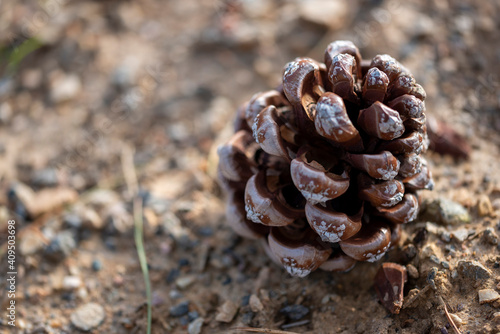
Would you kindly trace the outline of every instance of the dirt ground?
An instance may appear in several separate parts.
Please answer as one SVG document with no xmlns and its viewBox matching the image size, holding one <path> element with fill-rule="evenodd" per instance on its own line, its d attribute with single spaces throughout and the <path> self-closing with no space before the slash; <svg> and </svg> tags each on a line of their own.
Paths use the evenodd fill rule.
<svg viewBox="0 0 500 334">
<path fill-rule="evenodd" d="M 152 289 L 153 320 L 152 333 L 244 333 L 238 326 L 306 333 L 454 333 L 444 307 L 461 333 L 500 333 L 500 289 L 500 175 L 499 171 L 500 117 L 500 5 L 498 1 L 449 0 L 407 1 L 382 0 L 290 1 L 253 0 L 92 1 L 49 0 L 44 2 L 8 0 L 0 2 L 0 275 L 2 283 L 0 333 L 77 333 L 86 328 L 93 333 L 146 333 L 146 291 L 134 241 L 133 197 L 136 192 L 143 199 L 144 237 Z M 230 136 L 232 119 L 238 106 L 254 93 L 278 86 L 284 65 L 297 56 L 309 56 L 321 60 L 328 42 L 348 38 L 358 45 L 365 59 L 387 52 L 408 67 L 427 91 L 427 114 L 444 121 L 464 137 L 473 149 L 469 160 L 461 161 L 431 152 L 426 153 L 436 183 L 434 191 L 423 193 L 423 211 L 418 220 L 405 227 L 400 244 L 377 264 L 359 263 L 350 273 L 315 272 L 304 279 L 293 278 L 270 261 L 257 243 L 237 237 L 225 224 L 223 194 L 215 181 L 216 147 Z M 373 286 L 373 277 L 383 261 L 394 261 L 407 266 L 409 275 L 401 314 L 392 316 L 379 302 Z M 15 220 L 16 241 L 15 284 L 16 328 L 8 325 L 8 295 L 8 220 Z"/>
</svg>

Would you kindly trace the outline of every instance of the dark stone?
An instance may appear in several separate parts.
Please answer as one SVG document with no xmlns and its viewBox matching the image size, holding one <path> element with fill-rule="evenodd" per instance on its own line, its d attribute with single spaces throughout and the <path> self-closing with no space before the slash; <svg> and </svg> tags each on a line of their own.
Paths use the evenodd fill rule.
<svg viewBox="0 0 500 334">
<path fill-rule="evenodd" d="M 111 237 L 107 237 L 104 241 L 104 243 L 107 249 L 111 251 L 116 251 L 116 239 Z"/>
<path fill-rule="evenodd" d="M 246 295 L 242 297 L 241 307 L 242 306 L 243 308 L 243 306 L 247 306 L 249 303 L 250 295 Z"/>
<path fill-rule="evenodd" d="M 476 261 L 464 260 L 460 260 L 457 267 L 458 273 L 465 277 L 477 280 L 478 279 L 487 279 L 491 277 L 491 271 L 485 267 L 480 263 Z"/>
<path fill-rule="evenodd" d="M 428 233 L 428 232 L 425 228 L 421 228 L 416 234 L 413 240 L 414 243 L 419 244 L 426 240 Z"/>
<path fill-rule="evenodd" d="M 174 317 L 181 317 L 189 313 L 189 302 L 187 301 L 185 302 L 183 302 L 170 308 L 170 315 Z"/>
<path fill-rule="evenodd" d="M 58 234 L 50 243 L 46 248 L 45 246 L 44 253 L 45 257 L 51 261 L 55 262 L 59 262 L 61 261 L 72 252 L 72 250 L 76 247 L 77 243 L 73 234 L 69 231 L 63 231 Z"/>
<path fill-rule="evenodd" d="M 252 312 L 247 312 L 243 314 L 241 319 L 242 323 L 249 326 L 253 319 L 255 314 Z"/>
<path fill-rule="evenodd" d="M 214 233 L 213 228 L 209 226 L 202 226 L 204 227 L 200 227 L 197 231 L 197 234 L 203 237 L 209 237 L 213 235 Z"/>
<path fill-rule="evenodd" d="M 171 270 L 170 270 L 166 277 L 166 282 L 168 283 L 172 283 L 179 277 L 180 273 L 179 269 L 175 268 Z"/>
<path fill-rule="evenodd" d="M 92 269 L 97 272 L 98 271 L 100 271 L 102 267 L 102 263 L 98 260 L 94 260 L 92 263 Z"/>
<path fill-rule="evenodd" d="M 77 215 L 73 213 L 72 213 L 65 215 L 63 219 L 64 224 L 69 228 L 72 228 L 77 230 L 81 228 L 82 224 L 82 218 Z"/>
<path fill-rule="evenodd" d="M 303 317 L 309 313 L 309 308 L 302 305 L 290 305 L 285 307 L 280 310 L 280 313 L 283 313 L 288 319 L 296 321 L 302 319 Z"/>
<path fill-rule="evenodd" d="M 33 172 L 31 179 L 32 184 L 36 187 L 41 187 L 39 188 L 48 187 L 52 187 L 57 186 L 59 182 L 58 179 L 56 170 L 51 168 L 46 168 L 48 169 L 37 170 Z"/>
<path fill-rule="evenodd" d="M 198 318 L 199 317 L 199 313 L 196 311 L 192 311 L 190 312 L 189 312 L 187 316 L 188 316 L 188 318 L 189 322 L 190 322 Z"/>
<path fill-rule="evenodd" d="M 190 263 L 188 259 L 182 258 L 180 260 L 179 258 L 178 264 L 180 268 L 187 266 L 189 266 Z"/>
<path fill-rule="evenodd" d="M 224 274 L 221 279 L 222 281 L 222 285 L 227 285 L 231 283 L 232 282 L 232 278 L 229 275 L 225 274 Z"/>
</svg>

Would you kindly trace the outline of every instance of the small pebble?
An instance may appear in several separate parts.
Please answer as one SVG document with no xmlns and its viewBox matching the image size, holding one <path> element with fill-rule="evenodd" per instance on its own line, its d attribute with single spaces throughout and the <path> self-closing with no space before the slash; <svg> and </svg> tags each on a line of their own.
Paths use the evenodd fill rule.
<svg viewBox="0 0 500 334">
<path fill-rule="evenodd" d="M 179 269 L 175 268 L 171 270 L 170 270 L 167 275 L 166 278 L 166 282 L 168 283 L 172 283 L 177 279 L 180 274 L 180 273 Z"/>
<path fill-rule="evenodd" d="M 201 333 L 202 325 L 203 327 L 204 319 L 202 318 L 197 318 L 190 323 L 188 327 L 188 334 L 197 334 Z"/>
<path fill-rule="evenodd" d="M 500 323 L 500 312 L 497 312 L 493 313 L 493 317 L 492 315 L 493 321 L 495 321 L 496 323 Z"/>
<path fill-rule="evenodd" d="M 57 173 L 56 169 L 50 168 L 45 168 L 47 169 L 38 170 L 34 171 L 32 176 L 31 177 L 31 181 L 34 186 L 39 187 L 52 187 L 57 186 L 59 182 Z"/>
<path fill-rule="evenodd" d="M 441 262 L 438 257 L 434 254 L 433 253 L 430 257 L 430 260 L 436 264 L 440 264 Z"/>
<path fill-rule="evenodd" d="M 223 303 L 219 309 L 219 311 L 216 316 L 215 320 L 221 322 L 229 323 L 232 321 L 238 310 L 238 307 L 232 301 L 228 300 L 227 301 Z"/>
<path fill-rule="evenodd" d="M 453 238 L 460 242 L 464 242 L 468 237 L 469 236 L 469 232 L 468 230 L 464 228 L 459 228 L 461 229 L 454 230 L 452 233 Z"/>
<path fill-rule="evenodd" d="M 183 297 L 182 293 L 175 289 L 172 289 L 169 293 L 169 297 L 172 299 L 179 299 Z"/>
<path fill-rule="evenodd" d="M 180 260 L 179 258 L 178 264 L 180 268 L 187 266 L 189 266 L 190 263 L 188 259 L 182 258 Z"/>
<path fill-rule="evenodd" d="M 178 288 L 182 290 L 187 288 L 193 284 L 196 281 L 196 277 L 194 276 L 183 276 L 185 277 L 181 277 L 176 280 L 175 283 Z"/>
<path fill-rule="evenodd" d="M 188 317 L 189 321 L 192 321 L 198 318 L 199 318 L 199 313 L 196 311 L 192 311 L 188 313 Z"/>
<path fill-rule="evenodd" d="M 486 243 L 493 245 L 498 245 L 499 241 L 498 235 L 496 234 L 492 228 L 486 228 L 483 232 L 483 238 Z"/>
<path fill-rule="evenodd" d="M 250 297 L 250 295 L 246 295 L 242 297 L 241 307 L 242 305 L 242 307 L 245 306 L 249 305 Z"/>
<path fill-rule="evenodd" d="M 78 288 L 82 285 L 82 281 L 80 277 L 76 276 L 65 276 L 63 279 L 62 288 L 65 290 L 73 290 Z"/>
<path fill-rule="evenodd" d="M 75 237 L 71 231 L 67 230 L 59 233 L 57 235 L 50 243 L 45 249 L 44 252 L 45 257 L 52 261 L 56 262 L 60 262 L 67 256 L 71 254 L 72 250 L 76 247 L 77 243 Z"/>
<path fill-rule="evenodd" d="M 416 256 L 417 252 L 415 245 L 411 244 L 409 244 L 403 247 L 403 253 L 407 259 L 408 261 L 413 259 Z"/>
<path fill-rule="evenodd" d="M 302 305 L 290 305 L 285 307 L 280 310 L 280 313 L 282 313 L 289 318 L 289 319 L 294 321 L 302 319 L 303 317 L 309 313 L 309 308 Z"/>
<path fill-rule="evenodd" d="M 170 308 L 170 315 L 174 317 L 180 317 L 186 315 L 189 311 L 189 303 L 190 302 L 187 301 L 183 302 Z"/>
<path fill-rule="evenodd" d="M 51 100 L 55 103 L 63 102 L 71 99 L 77 96 L 77 95 L 81 90 L 82 85 L 80 79 L 77 75 L 72 74 L 68 75 L 62 75 L 58 77 L 54 81 L 51 86 L 50 94 Z"/>
<path fill-rule="evenodd" d="M 457 326 L 457 327 L 461 327 L 464 323 L 464 322 L 458 315 L 450 313 L 450 316 L 453 321 Z"/>
<path fill-rule="evenodd" d="M 494 290 L 492 289 L 484 289 L 478 291 L 479 301 L 480 304 L 483 304 L 493 302 L 500 298 L 500 294 Z"/>
<path fill-rule="evenodd" d="M 250 297 L 249 304 L 252 311 L 256 313 L 261 311 L 265 308 L 264 307 L 262 303 L 258 297 L 254 294 L 253 293 Z"/>
<path fill-rule="evenodd" d="M 92 263 L 92 269 L 97 272 L 98 271 L 100 271 L 102 267 L 102 263 L 98 260 L 94 260 Z"/>
<path fill-rule="evenodd" d="M 408 274 L 411 277 L 409 278 L 418 279 L 419 277 L 419 273 L 417 269 L 414 265 L 410 264 L 409 263 L 406 267 Z"/>
<path fill-rule="evenodd" d="M 81 217 L 76 214 L 72 213 L 68 213 L 70 214 L 66 214 L 63 219 L 64 224 L 69 228 L 80 229 L 82 226 L 82 221 Z"/>
<path fill-rule="evenodd" d="M 255 313 L 251 312 L 247 312 L 242 315 L 241 320 L 243 324 L 248 325 L 251 323 L 255 315 Z"/>
<path fill-rule="evenodd" d="M 486 216 L 492 216 L 494 211 L 490 200 L 488 196 L 483 194 L 480 198 L 477 204 L 478 211 L 479 215 L 483 217 Z"/>
<path fill-rule="evenodd" d="M 100 305 L 95 303 L 88 303 L 79 307 L 72 313 L 70 318 L 72 325 L 79 329 L 83 331 L 89 331 L 93 329 L 98 327 L 103 321 L 105 317 L 105 312 L 104 308 Z"/>
</svg>

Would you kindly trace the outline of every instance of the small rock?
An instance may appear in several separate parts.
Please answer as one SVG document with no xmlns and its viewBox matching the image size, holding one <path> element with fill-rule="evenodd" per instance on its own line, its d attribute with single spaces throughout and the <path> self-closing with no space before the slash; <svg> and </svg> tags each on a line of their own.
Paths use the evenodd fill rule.
<svg viewBox="0 0 500 334">
<path fill-rule="evenodd" d="M 83 305 L 78 308 L 72 313 L 70 318 L 72 325 L 79 329 L 83 331 L 89 331 L 93 329 L 98 327 L 103 321 L 105 317 L 105 312 L 104 308 L 100 305 L 95 303 L 88 303 Z"/>
<path fill-rule="evenodd" d="M 309 313 L 309 308 L 305 306 L 301 305 L 290 305 L 281 309 L 280 312 L 281 313 L 285 314 L 290 320 L 299 320 Z"/>
<path fill-rule="evenodd" d="M 218 311 L 218 313 L 216 316 L 215 320 L 221 322 L 229 323 L 232 321 L 238 310 L 238 308 L 236 304 L 229 300 L 228 300 L 223 304 L 222 304 Z"/>
<path fill-rule="evenodd" d="M 493 302 L 500 298 L 500 294 L 494 290 L 492 289 L 484 289 L 478 291 L 479 301 L 480 304 L 483 304 Z"/>
<path fill-rule="evenodd" d="M 464 322 L 458 315 L 450 313 L 450 317 L 457 326 L 457 327 L 461 327 L 464 323 Z"/>
<path fill-rule="evenodd" d="M 0 104 L 0 124 L 7 124 L 11 120 L 13 113 L 12 108 L 8 102 L 4 102 Z"/>
<path fill-rule="evenodd" d="M 483 194 L 479 199 L 477 205 L 479 215 L 483 217 L 486 216 L 493 216 L 494 211 L 490 200 L 488 196 Z"/>
<path fill-rule="evenodd" d="M 300 6 L 298 12 L 304 21 L 335 30 L 341 28 L 344 24 L 346 20 L 349 7 L 347 1 L 339 0 L 330 1 L 316 0 L 307 0 L 309 1 L 300 2 Z"/>
<path fill-rule="evenodd" d="M 408 261 L 412 260 L 417 254 L 417 248 L 412 244 L 408 244 L 403 247 L 403 253 Z"/>
<path fill-rule="evenodd" d="M 194 276 L 185 276 L 178 278 L 175 282 L 176 286 L 180 289 L 185 289 L 192 285 L 196 280 L 196 277 Z"/>
<path fill-rule="evenodd" d="M 92 263 L 92 269 L 97 272 L 98 271 L 100 271 L 102 267 L 102 263 L 98 260 L 94 260 Z"/>
<path fill-rule="evenodd" d="M 174 317 L 180 317 L 186 315 L 189 311 L 189 302 L 187 301 L 179 304 L 170 308 L 170 315 Z"/>
<path fill-rule="evenodd" d="M 457 241 L 462 242 L 463 242 L 467 239 L 469 235 L 469 231 L 468 230 L 464 228 L 459 228 L 461 229 L 454 230 L 452 233 L 452 237 L 456 239 Z"/>
<path fill-rule="evenodd" d="M 492 228 L 486 228 L 483 232 L 483 240 L 487 243 L 488 243 L 492 245 L 498 245 L 499 241 L 498 236 L 494 231 Z"/>
<path fill-rule="evenodd" d="M 43 213 L 48 212 L 61 206 L 76 201 L 78 195 L 74 189 L 61 187 L 44 189 L 36 193 L 29 187 L 21 183 L 16 183 L 11 186 L 8 194 L 9 202 L 11 206 L 16 212 L 21 209 L 26 211 L 31 218 L 35 218 Z"/>
<path fill-rule="evenodd" d="M 255 315 L 256 314 L 250 311 L 244 313 L 241 318 L 241 322 L 246 325 L 250 325 Z"/>
<path fill-rule="evenodd" d="M 27 230 L 19 239 L 19 250 L 21 255 L 25 256 L 34 254 L 44 247 L 46 245 L 46 241 L 41 234 L 33 231 Z"/>
<path fill-rule="evenodd" d="M 62 288 L 65 290 L 73 290 L 78 288 L 82 285 L 82 281 L 80 277 L 76 276 L 65 276 L 63 279 Z"/>
<path fill-rule="evenodd" d="M 445 198 L 440 198 L 428 203 L 424 203 L 422 213 L 423 216 L 442 224 L 462 224 L 470 222 L 471 218 L 467 210 L 460 204 Z"/>
<path fill-rule="evenodd" d="M 321 304 L 325 305 L 326 304 L 330 301 L 330 297 L 332 297 L 329 294 L 325 295 L 323 298 L 322 296 L 321 303 Z"/>
<path fill-rule="evenodd" d="M 66 230 L 59 233 L 56 236 L 44 250 L 45 257 L 54 262 L 59 262 L 63 260 L 66 256 L 70 255 L 72 251 L 76 248 L 77 243 L 76 243 L 74 235 L 71 231 Z"/>
<path fill-rule="evenodd" d="M 107 223 L 107 229 L 111 234 L 118 233 L 122 234 L 131 230 L 133 226 L 133 219 L 131 215 L 128 211 L 124 203 L 118 202 L 108 207 L 105 214 L 105 220 Z"/>
<path fill-rule="evenodd" d="M 500 312 L 495 312 L 492 317 L 492 320 L 497 323 L 500 323 Z"/>
<path fill-rule="evenodd" d="M 89 229 L 96 230 L 100 230 L 104 228 L 104 221 L 101 217 L 94 209 L 86 207 L 81 207 L 77 210 L 77 214 L 80 215 L 84 227 Z"/>
<path fill-rule="evenodd" d="M 79 299 L 82 300 L 86 300 L 88 296 L 88 292 L 86 288 L 82 286 L 83 287 L 78 288 L 77 292 L 76 292 Z"/>
<path fill-rule="evenodd" d="M 72 99 L 77 96 L 81 89 L 81 83 L 80 79 L 77 75 L 72 74 L 68 75 L 61 75 L 55 78 L 51 85 L 50 95 L 52 102 L 57 103 L 63 102 Z"/>
<path fill-rule="evenodd" d="M 409 263 L 406 267 L 408 274 L 412 279 L 418 279 L 419 277 L 419 273 L 417 269 L 414 265 L 410 264 Z"/>
<path fill-rule="evenodd" d="M 63 218 L 63 221 L 66 226 L 77 230 L 81 228 L 82 224 L 82 220 L 80 216 L 74 213 L 68 213 L 70 214 L 66 214 Z"/>
<path fill-rule="evenodd" d="M 261 311 L 265 308 L 264 307 L 262 303 L 258 297 L 254 294 L 253 293 L 250 297 L 249 302 L 250 307 L 252 311 L 256 313 Z"/>
<path fill-rule="evenodd" d="M 26 69 L 26 70 L 22 72 L 21 81 L 23 86 L 29 89 L 34 89 L 38 87 L 41 83 L 43 76 L 42 70 L 40 69 Z"/>
<path fill-rule="evenodd" d="M 204 318 L 197 318 L 189 324 L 188 329 L 188 334 L 197 334 L 201 333 L 201 329 L 203 325 L 204 321 Z"/>
<path fill-rule="evenodd" d="M 55 169 L 51 168 L 45 168 L 47 169 L 38 170 L 34 171 L 31 177 L 31 181 L 34 186 L 37 187 L 52 187 L 57 186 L 59 182 L 57 172 Z"/>
<path fill-rule="evenodd" d="M 170 298 L 176 300 L 174 299 L 179 299 L 183 298 L 183 294 L 179 291 L 175 289 L 173 289 L 169 291 L 169 296 Z"/>
<path fill-rule="evenodd" d="M 485 267 L 480 263 L 476 261 L 466 260 L 461 260 L 458 262 L 457 269 L 462 276 L 473 279 L 486 279 L 491 277 L 491 271 Z"/>
</svg>

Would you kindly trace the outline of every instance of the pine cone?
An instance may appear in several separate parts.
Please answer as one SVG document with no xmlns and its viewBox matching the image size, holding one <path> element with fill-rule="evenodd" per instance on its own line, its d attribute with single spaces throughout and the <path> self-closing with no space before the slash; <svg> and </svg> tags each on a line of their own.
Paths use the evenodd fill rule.
<svg viewBox="0 0 500 334">
<path fill-rule="evenodd" d="M 324 64 L 309 58 L 298 58 L 286 65 L 281 88 L 256 94 L 238 111 L 234 135 L 228 143 L 219 147 L 219 176 L 222 186 L 228 194 L 227 221 L 239 235 L 259 240 L 271 258 L 285 267 L 291 275 L 303 277 L 318 268 L 330 271 L 348 271 L 358 261 L 377 262 L 400 237 L 400 226 L 415 219 L 418 213 L 419 203 L 416 190 L 433 188 L 433 181 L 425 160 L 420 156 L 428 147 L 424 110 L 425 92 L 405 67 L 388 55 L 378 55 L 370 61 L 363 60 L 356 46 L 350 41 L 335 41 L 326 48 Z"/>
</svg>

